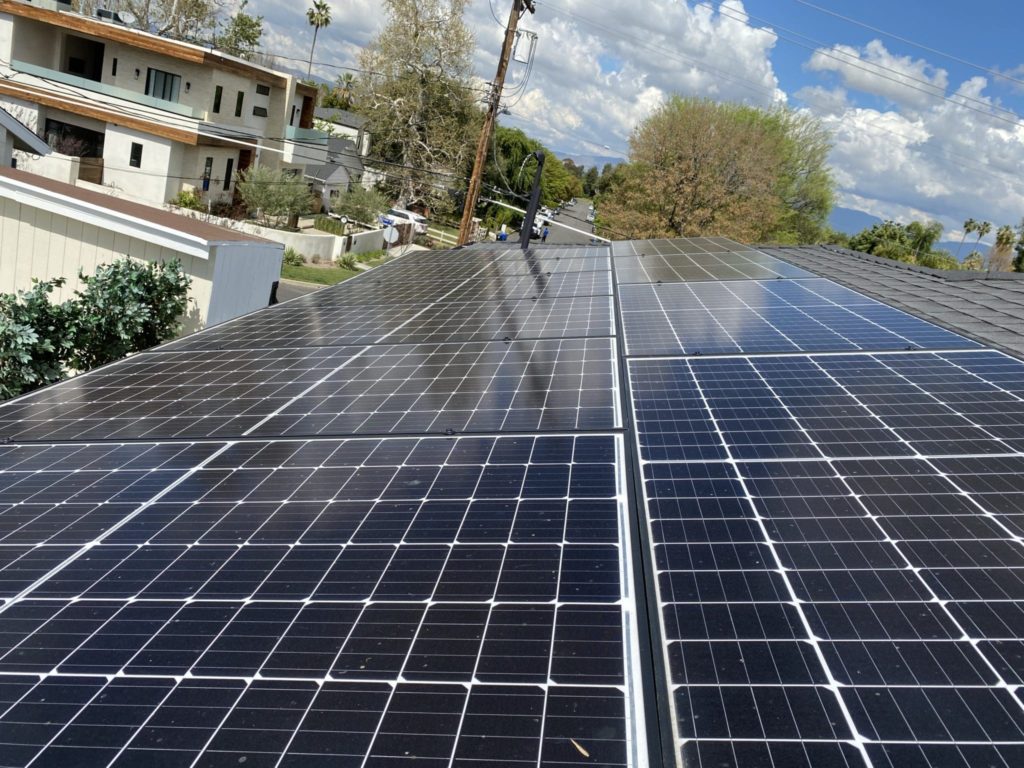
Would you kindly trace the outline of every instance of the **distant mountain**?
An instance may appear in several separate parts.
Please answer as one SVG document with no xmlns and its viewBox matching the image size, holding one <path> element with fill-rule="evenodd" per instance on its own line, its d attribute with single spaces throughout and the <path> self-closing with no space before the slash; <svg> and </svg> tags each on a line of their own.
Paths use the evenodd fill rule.
<svg viewBox="0 0 1024 768">
<path fill-rule="evenodd" d="M 597 167 L 599 171 L 607 164 L 618 165 L 624 162 L 623 158 L 616 156 L 580 155 L 569 153 L 564 153 L 555 151 L 556 156 L 563 160 L 567 159 L 571 159 L 576 165 L 588 168 L 593 167 Z"/>
<path fill-rule="evenodd" d="M 851 235 L 857 234 L 863 230 L 869 228 L 873 225 L 882 223 L 882 219 L 860 211 L 838 207 L 833 210 L 828 223 L 834 230 Z"/>
</svg>

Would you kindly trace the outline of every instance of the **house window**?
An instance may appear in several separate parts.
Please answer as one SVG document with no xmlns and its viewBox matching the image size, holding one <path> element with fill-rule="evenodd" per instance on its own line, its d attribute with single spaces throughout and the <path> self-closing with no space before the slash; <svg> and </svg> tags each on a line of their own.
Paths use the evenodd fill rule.
<svg viewBox="0 0 1024 768">
<path fill-rule="evenodd" d="M 132 142 L 131 146 L 129 163 L 132 168 L 141 168 L 143 148 L 142 144 Z"/>
<path fill-rule="evenodd" d="M 181 82 L 180 76 L 157 69 L 148 68 L 145 95 L 159 99 L 174 102 L 178 101 Z"/>
<path fill-rule="evenodd" d="M 205 192 L 209 191 L 213 165 L 213 158 L 208 156 L 205 160 L 204 170 L 202 178 L 202 190 Z"/>
<path fill-rule="evenodd" d="M 270 87 L 266 85 L 262 84 L 257 84 L 256 89 L 256 94 L 263 96 L 270 96 Z"/>
<path fill-rule="evenodd" d="M 289 125 L 294 126 L 295 118 L 297 110 L 297 107 L 293 105 L 292 107 L 290 120 L 289 121 Z"/>
<path fill-rule="evenodd" d="M 229 191 L 232 181 L 234 159 L 232 158 L 227 158 L 223 188 L 225 191 Z"/>
<path fill-rule="evenodd" d="M 112 60 L 111 73 L 111 77 L 116 77 L 117 71 L 118 60 L 115 56 Z"/>
<path fill-rule="evenodd" d="M 241 117 L 243 109 L 245 95 L 243 91 L 239 91 L 237 94 L 236 102 L 235 117 Z"/>
<path fill-rule="evenodd" d="M 259 117 L 264 117 L 264 118 L 268 116 L 268 111 L 266 107 L 258 106 L 253 106 L 253 115 Z"/>
<path fill-rule="evenodd" d="M 216 114 L 220 113 L 222 99 L 223 93 L 223 87 L 219 85 L 215 86 L 215 92 L 212 111 Z"/>
</svg>

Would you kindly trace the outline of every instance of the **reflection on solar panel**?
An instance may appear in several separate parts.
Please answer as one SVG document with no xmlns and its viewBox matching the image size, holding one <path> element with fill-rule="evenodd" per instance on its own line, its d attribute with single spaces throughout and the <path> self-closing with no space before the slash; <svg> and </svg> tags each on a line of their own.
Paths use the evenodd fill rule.
<svg viewBox="0 0 1024 768">
<path fill-rule="evenodd" d="M 1011 768 L 1024 763 L 1024 363 L 723 238 L 697 238 L 522 252 L 493 246 L 403 257 L 351 281 L 0 405 L 0 670 L 0 763 L 6 766 L 435 766 L 676 765 L 687 768 Z"/>
<path fill-rule="evenodd" d="M 628 355 L 704 354 L 788 352 L 965 348 L 979 345 L 929 323 L 821 280 L 805 280 L 796 282 L 737 282 L 623 286 L 619 294 Z M 801 293 L 794 296 L 794 285 Z"/>
</svg>

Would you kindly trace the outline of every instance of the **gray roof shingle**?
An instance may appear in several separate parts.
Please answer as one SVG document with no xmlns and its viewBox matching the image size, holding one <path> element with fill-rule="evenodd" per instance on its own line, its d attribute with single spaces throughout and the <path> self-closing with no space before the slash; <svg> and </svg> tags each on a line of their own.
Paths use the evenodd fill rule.
<svg viewBox="0 0 1024 768">
<path fill-rule="evenodd" d="M 1024 356 L 1024 273 L 949 272 L 918 267 L 830 246 L 807 247 L 760 248 L 765 252 L 891 305 L 919 315 L 937 324 L 1016 354 Z"/>
</svg>

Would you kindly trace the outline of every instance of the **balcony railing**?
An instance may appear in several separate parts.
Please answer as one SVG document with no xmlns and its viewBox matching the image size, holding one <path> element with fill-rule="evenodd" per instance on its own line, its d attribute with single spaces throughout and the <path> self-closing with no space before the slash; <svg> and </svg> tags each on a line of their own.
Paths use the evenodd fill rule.
<svg viewBox="0 0 1024 768">
<path fill-rule="evenodd" d="M 11 62 L 11 67 L 20 72 L 85 90 L 105 95 L 116 99 L 128 101 L 156 109 L 173 113 L 194 119 L 205 119 L 207 112 L 181 104 L 151 97 L 134 91 L 24 62 L 15 60 Z"/>
<path fill-rule="evenodd" d="M 288 126 L 287 125 L 285 135 L 286 140 L 301 142 L 305 144 L 314 144 L 326 146 L 328 142 L 329 134 L 323 131 L 311 128 L 307 129 Z"/>
</svg>

